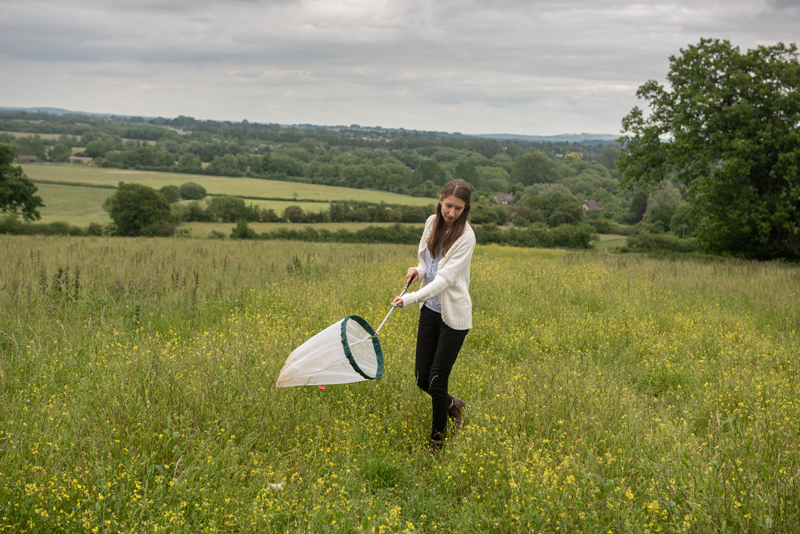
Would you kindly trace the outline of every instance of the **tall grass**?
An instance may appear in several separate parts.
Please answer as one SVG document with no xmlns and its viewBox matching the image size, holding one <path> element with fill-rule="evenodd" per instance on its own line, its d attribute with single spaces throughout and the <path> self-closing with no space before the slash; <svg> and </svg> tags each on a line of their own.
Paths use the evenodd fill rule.
<svg viewBox="0 0 800 534">
<path fill-rule="evenodd" d="M 415 254 L 415 246 L 74 238 L 3 237 L 0 245 L 0 461 L 0 531 L 19 532 L 275 532 L 758 531 L 793 531 L 800 528 L 798 361 L 800 270 L 788 266 L 725 261 L 658 261 L 645 258 L 489 246 L 477 248 L 471 272 L 475 319 L 451 378 L 451 391 L 468 402 L 463 429 L 452 433 L 443 452 L 431 459 L 423 450 L 430 423 L 430 400 L 413 386 L 416 309 L 396 311 L 382 332 L 387 374 L 379 381 L 319 388 L 276 389 L 273 384 L 289 351 L 346 314 L 357 313 L 375 325 L 385 315 Z"/>
</svg>

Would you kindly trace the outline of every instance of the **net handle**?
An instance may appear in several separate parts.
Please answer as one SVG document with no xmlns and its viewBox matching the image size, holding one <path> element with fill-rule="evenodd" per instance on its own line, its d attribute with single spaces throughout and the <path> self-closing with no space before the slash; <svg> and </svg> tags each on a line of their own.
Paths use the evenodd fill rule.
<svg viewBox="0 0 800 534">
<path fill-rule="evenodd" d="M 371 335 L 364 339 L 351 343 L 350 346 L 353 346 L 369 340 L 377 336 L 381 329 L 388 319 L 391 314 L 397 306 L 393 303 L 391 308 L 389 312 L 373 335 Z M 409 281 L 405 286 L 399 296 L 402 297 L 406 292 L 412 282 L 413 281 Z"/>
<path fill-rule="evenodd" d="M 381 329 L 388 319 L 392 312 L 396 309 L 397 305 L 393 303 L 392 307 L 387 315 L 381 323 L 378 328 L 375 332 L 375 336 L 377 336 Z M 412 282 L 413 281 L 409 280 L 403 289 L 399 296 L 402 297 L 406 292 Z"/>
</svg>

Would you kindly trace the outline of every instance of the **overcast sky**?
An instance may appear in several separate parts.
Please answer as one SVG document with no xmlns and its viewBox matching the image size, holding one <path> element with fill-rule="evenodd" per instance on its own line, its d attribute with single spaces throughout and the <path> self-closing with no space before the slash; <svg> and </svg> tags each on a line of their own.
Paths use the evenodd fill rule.
<svg viewBox="0 0 800 534">
<path fill-rule="evenodd" d="M 634 91 L 648 79 L 664 80 L 670 56 L 703 37 L 724 38 L 746 50 L 761 44 L 800 42 L 800 0 L 643 1 L 634 3 L 599 0 L 470 0 L 225 0 L 0 0 L 0 106 L 30 107 L 45 106 L 95 112 L 170 117 L 185 115 L 201 119 L 331 125 L 350 124 L 469 133 L 505 133 L 545 135 L 586 132 L 618 134 L 622 117 L 637 103 Z"/>
</svg>

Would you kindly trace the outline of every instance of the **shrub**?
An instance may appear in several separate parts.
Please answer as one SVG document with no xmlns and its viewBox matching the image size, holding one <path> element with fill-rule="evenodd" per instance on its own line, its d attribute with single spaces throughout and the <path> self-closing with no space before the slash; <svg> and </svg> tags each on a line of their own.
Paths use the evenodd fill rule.
<svg viewBox="0 0 800 534">
<path fill-rule="evenodd" d="M 257 237 L 256 232 L 250 228 L 246 220 L 240 219 L 237 223 L 230 235 L 231 239 L 252 239 Z"/>
<path fill-rule="evenodd" d="M 545 218 L 543 213 L 539 209 L 525 205 L 524 205 L 517 208 L 514 220 L 516 225 L 522 226 L 525 223 L 545 222 Z M 517 224 L 519 220 L 522 224 Z"/>
<path fill-rule="evenodd" d="M 168 201 L 171 204 L 178 202 L 181 198 L 181 192 L 179 186 L 169 185 L 165 186 L 157 191 L 164 196 Z"/>
<path fill-rule="evenodd" d="M 553 229 L 535 228 L 521 229 L 511 228 L 507 230 L 501 231 L 495 226 L 486 225 L 475 228 L 476 237 L 478 244 L 485 244 L 494 243 L 504 245 L 523 247 L 539 247 L 550 248 L 554 247 L 583 248 L 591 248 L 591 241 L 594 236 L 594 229 L 589 224 L 579 225 L 564 225 Z"/>
<path fill-rule="evenodd" d="M 627 241 L 627 246 L 620 249 L 623 252 L 675 252 L 682 253 L 695 252 L 697 247 L 694 239 L 680 239 L 674 236 L 661 234 L 641 233 L 629 237 Z"/>
<path fill-rule="evenodd" d="M 215 219 L 221 222 L 235 222 L 239 220 L 248 218 L 248 211 L 245 202 L 242 198 L 233 196 L 215 196 L 210 201 L 208 211 Z"/>
<path fill-rule="evenodd" d="M 548 224 L 552 227 L 557 227 L 565 224 L 578 225 L 583 219 L 584 215 L 581 206 L 571 200 L 560 204 L 555 208 L 547 220 Z"/>
<path fill-rule="evenodd" d="M 11 213 L 0 219 L 0 234 L 23 235 L 69 235 L 73 236 L 94 235 L 83 229 L 81 227 L 73 226 L 65 222 L 39 223 L 27 223 L 20 221 L 18 215 Z M 98 227 L 103 228 L 96 223 L 91 223 Z"/>
<path fill-rule="evenodd" d="M 118 234 L 124 236 L 169 236 L 174 234 L 175 226 L 172 220 L 169 201 L 154 189 L 144 185 L 133 183 L 126 183 L 121 185 L 107 201 L 106 205 L 110 216 L 116 225 Z"/>
<path fill-rule="evenodd" d="M 192 182 L 188 182 L 180 185 L 180 194 L 182 199 L 189 200 L 200 200 L 206 197 L 207 193 L 206 189 L 202 186 L 198 184 Z"/>
<path fill-rule="evenodd" d="M 612 234 L 612 222 L 605 219 L 594 219 L 589 221 L 589 222 L 594 228 L 597 233 L 606 234 Z"/>
</svg>

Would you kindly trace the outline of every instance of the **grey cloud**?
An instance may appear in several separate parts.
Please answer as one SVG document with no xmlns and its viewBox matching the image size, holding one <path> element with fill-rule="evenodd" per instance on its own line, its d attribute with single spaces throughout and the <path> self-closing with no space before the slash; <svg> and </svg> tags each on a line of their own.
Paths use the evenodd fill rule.
<svg viewBox="0 0 800 534">
<path fill-rule="evenodd" d="M 321 117 L 285 118 L 284 122 L 329 122 L 324 117 L 354 116 L 341 121 L 373 123 L 369 116 L 412 120 L 451 121 L 452 127 L 441 123 L 436 129 L 491 132 L 493 123 L 523 127 L 521 115 L 533 114 L 558 124 L 559 119 L 571 124 L 583 116 L 594 131 L 617 129 L 620 117 L 636 104 L 635 89 L 648 79 L 664 79 L 669 56 L 704 37 L 725 37 L 746 49 L 767 42 L 795 40 L 800 21 L 796 0 L 672 1 L 642 0 L 634 4 L 611 0 L 535 1 L 511 0 L 391 0 L 386 2 L 313 0 L 295 1 L 234 0 L 116 1 L 89 4 L 68 0 L 30 0 L 24 3 L 0 0 L 0 57 L 33 73 L 38 69 L 68 77 L 78 88 L 84 75 L 85 90 L 97 93 L 124 78 L 150 97 L 143 105 L 172 105 L 187 85 L 197 87 L 199 110 L 216 108 L 215 117 L 226 118 L 224 108 L 240 117 L 248 109 L 231 103 L 268 95 L 271 107 L 249 107 L 266 113 L 318 113 Z M 459 108 L 487 123 L 472 129 L 459 125 Z M 22 105 L 27 93 L 22 90 L 5 105 Z M 21 83 L 33 85 L 34 73 Z M 174 114 L 201 114 L 181 109 Z M 51 104 L 69 108 L 69 102 Z"/>
<path fill-rule="evenodd" d="M 800 0 L 767 0 L 766 3 L 768 8 L 781 10 L 786 9 L 800 9 Z"/>
</svg>

